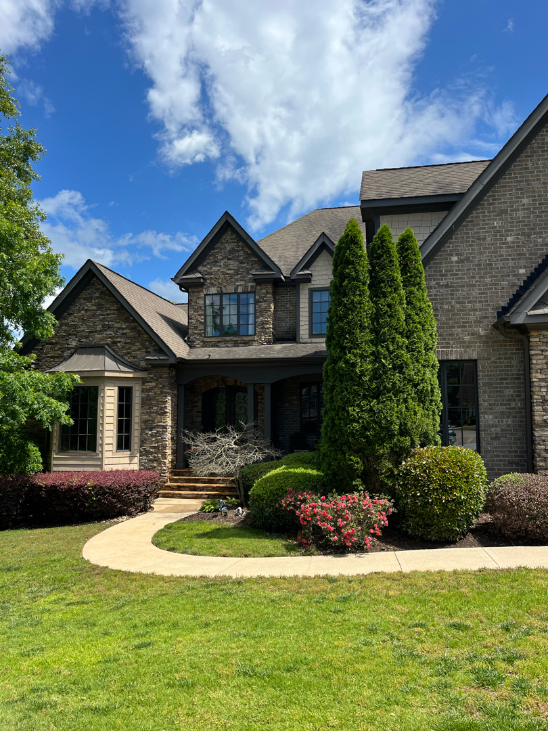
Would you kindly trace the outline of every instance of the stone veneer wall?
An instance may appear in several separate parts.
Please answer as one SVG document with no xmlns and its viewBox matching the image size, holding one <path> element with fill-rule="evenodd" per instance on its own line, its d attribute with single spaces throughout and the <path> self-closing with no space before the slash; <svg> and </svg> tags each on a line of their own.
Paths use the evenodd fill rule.
<svg viewBox="0 0 548 731">
<path fill-rule="evenodd" d="M 35 366 L 41 370 L 46 370 L 58 364 L 70 356 L 77 347 L 92 344 L 108 345 L 118 354 L 149 373 L 142 383 L 140 469 L 155 469 L 165 477 L 174 464 L 176 437 L 176 389 L 175 369 L 167 367 L 149 367 L 145 360 L 146 356 L 157 350 L 157 345 L 102 283 L 95 276 L 87 287 L 60 318 L 54 336 L 46 341 L 41 341 L 33 350 L 36 356 Z"/>
<path fill-rule="evenodd" d="M 548 246 L 548 133 L 546 127 L 508 170 L 428 266 L 426 270 L 427 284 L 438 326 L 438 358 L 445 360 L 469 359 L 478 361 L 480 447 L 490 478 L 513 471 L 526 471 L 524 368 L 523 346 L 520 342 L 504 338 L 493 327 L 498 312 L 525 278 L 547 253 Z"/>
<path fill-rule="evenodd" d="M 312 281 L 309 283 L 300 283 L 300 342 L 317 343 L 320 347 L 325 342 L 325 337 L 310 337 L 309 332 L 309 303 L 310 289 L 329 288 L 332 277 L 332 269 L 333 259 L 331 255 L 324 250 L 317 258 L 309 268 L 312 274 Z"/>
<path fill-rule="evenodd" d="M 380 221 L 381 225 L 386 223 L 390 228 L 395 241 L 399 236 L 408 226 L 412 228 L 420 246 L 427 237 L 438 225 L 443 218 L 447 215 L 447 211 L 429 211 L 423 212 L 402 214 L 386 215 L 380 217 Z"/>
<path fill-rule="evenodd" d="M 204 285 L 189 287 L 189 346 L 194 347 L 225 347 L 246 345 L 271 344 L 273 340 L 273 324 L 274 304 L 273 287 L 271 283 L 255 282 L 251 273 L 264 268 L 262 264 L 232 229 L 228 229 L 198 268 L 203 277 Z M 205 337 L 204 331 L 205 311 L 204 295 L 212 293 L 255 292 L 256 322 L 256 336 L 216 337 Z"/>
<path fill-rule="evenodd" d="M 289 286 L 276 286 L 274 289 L 274 337 L 276 341 L 295 341 L 296 337 L 296 285 Z"/>
<path fill-rule="evenodd" d="M 548 475 L 548 330 L 531 330 L 529 335 L 530 351 L 531 390 L 532 410 L 532 423 L 534 458 L 534 470 L 539 474 Z"/>
</svg>

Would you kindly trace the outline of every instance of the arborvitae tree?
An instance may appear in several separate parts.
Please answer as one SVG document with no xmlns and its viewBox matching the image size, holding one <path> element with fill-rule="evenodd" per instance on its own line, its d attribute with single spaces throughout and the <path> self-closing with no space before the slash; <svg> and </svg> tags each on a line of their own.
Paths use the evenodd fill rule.
<svg viewBox="0 0 548 731">
<path fill-rule="evenodd" d="M 390 229 L 387 225 L 383 225 L 375 235 L 369 251 L 370 271 L 370 284 L 369 288 L 372 311 L 371 327 L 373 343 L 373 362 L 369 387 L 370 403 L 367 412 L 368 456 L 364 476 L 367 486 L 373 491 L 389 491 L 394 472 L 411 449 L 419 443 L 419 434 L 423 431 L 420 414 L 413 393 L 413 370 L 408 352 L 406 336 L 405 301 L 397 253 Z"/>
<path fill-rule="evenodd" d="M 400 236 L 397 243 L 397 249 L 405 299 L 405 313 L 407 348 L 411 362 L 413 378 L 413 388 L 418 407 L 423 411 L 423 430 L 419 437 L 422 446 L 436 445 L 440 442 L 438 434 L 441 409 L 441 396 L 438 379 L 438 362 L 436 356 L 437 332 L 432 306 L 428 296 L 423 267 L 418 244 L 412 229 L 408 227 Z"/>
<path fill-rule="evenodd" d="M 328 355 L 324 368 L 324 402 L 321 447 L 321 465 L 325 477 L 326 489 L 341 492 L 351 488 L 353 481 L 361 477 L 364 466 L 364 447 L 366 440 L 364 424 L 368 398 L 367 386 L 371 367 L 371 334 L 367 255 L 364 247 L 362 233 L 355 219 L 351 219 L 335 248 L 333 262 L 333 274 L 326 340 Z"/>
</svg>

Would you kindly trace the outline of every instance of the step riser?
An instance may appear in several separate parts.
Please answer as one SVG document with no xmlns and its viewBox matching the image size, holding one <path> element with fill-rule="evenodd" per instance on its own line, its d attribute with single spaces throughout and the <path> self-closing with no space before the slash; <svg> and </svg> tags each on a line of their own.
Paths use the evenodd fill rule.
<svg viewBox="0 0 548 731">
<path fill-rule="evenodd" d="M 179 477 L 170 475 L 168 480 L 172 483 L 183 484 L 220 484 L 235 485 L 234 481 L 228 478 L 226 479 L 223 478 L 207 477 L 200 478 L 196 477 Z"/>
<path fill-rule="evenodd" d="M 237 493 L 225 492 L 212 492 L 208 491 L 200 492 L 182 493 L 178 491 L 162 490 L 158 493 L 158 497 L 163 498 L 170 498 L 194 500 L 199 499 L 223 499 L 227 497 L 238 497 Z"/>
</svg>

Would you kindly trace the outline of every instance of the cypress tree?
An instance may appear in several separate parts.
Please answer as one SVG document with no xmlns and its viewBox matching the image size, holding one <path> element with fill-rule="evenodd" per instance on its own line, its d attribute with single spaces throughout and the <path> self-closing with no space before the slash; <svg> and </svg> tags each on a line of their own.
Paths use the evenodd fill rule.
<svg viewBox="0 0 548 731">
<path fill-rule="evenodd" d="M 372 311 L 371 328 L 372 332 L 373 360 L 370 383 L 370 403 L 367 412 L 368 456 L 364 477 L 371 491 L 390 491 L 390 485 L 396 469 L 412 448 L 417 445 L 422 428 L 420 414 L 413 396 L 412 369 L 406 338 L 405 299 L 397 253 L 389 226 L 385 224 L 379 229 L 372 242 L 369 253 L 370 269 L 370 284 L 369 288 Z"/>
<path fill-rule="evenodd" d="M 333 277 L 330 290 L 331 296 L 326 337 L 328 357 L 323 369 L 324 379 L 324 402 L 321 447 L 321 464 L 327 489 L 339 492 L 351 489 L 353 481 L 361 477 L 364 465 L 364 422 L 367 406 L 367 386 L 371 363 L 370 307 L 368 289 L 368 264 L 361 231 L 356 220 L 351 218 L 335 248 L 333 260 Z"/>
<path fill-rule="evenodd" d="M 398 238 L 397 247 L 402 283 L 405 295 L 405 313 L 407 350 L 411 361 L 414 393 L 418 408 L 423 412 L 422 422 L 424 426 L 419 438 L 422 446 L 436 445 L 440 442 L 438 434 L 441 409 L 441 397 L 438 379 L 438 362 L 436 356 L 437 332 L 432 306 L 428 296 L 423 266 L 418 244 L 412 229 L 408 227 Z"/>
</svg>

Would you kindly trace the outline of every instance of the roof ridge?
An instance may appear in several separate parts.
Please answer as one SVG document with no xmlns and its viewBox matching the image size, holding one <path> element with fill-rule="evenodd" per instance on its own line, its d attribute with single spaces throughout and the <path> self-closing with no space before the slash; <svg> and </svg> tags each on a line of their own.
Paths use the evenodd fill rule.
<svg viewBox="0 0 548 731">
<path fill-rule="evenodd" d="M 149 289 L 138 283 L 100 263 L 93 260 L 90 260 L 97 266 L 110 272 L 136 286 L 157 297 L 168 303 L 173 306 L 177 306 L 177 304 L 165 298 Z M 178 303 L 181 304 L 187 304 L 185 303 Z"/>
<path fill-rule="evenodd" d="M 414 169 L 420 169 L 428 167 L 440 167 L 452 165 L 463 165 L 476 163 L 483 162 L 490 162 L 492 158 L 482 159 L 463 161 L 457 161 L 445 163 L 435 163 L 423 165 L 410 166 L 406 166 L 390 168 L 383 168 L 371 170 L 363 171 L 366 172 L 374 172 L 399 170 Z"/>
<path fill-rule="evenodd" d="M 548 253 L 531 272 L 528 276 L 514 292 L 503 307 L 497 311 L 497 320 L 506 315 L 548 268 Z"/>
</svg>

